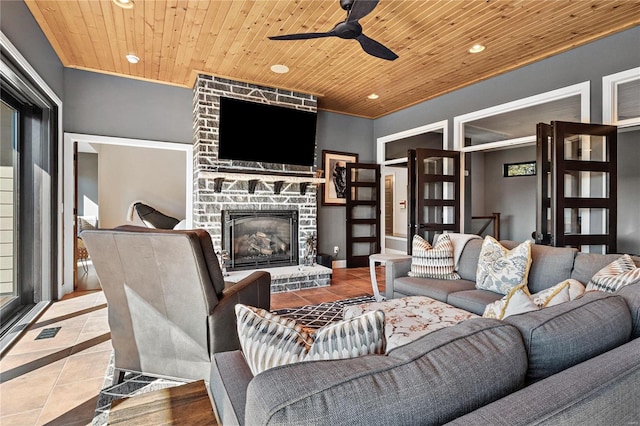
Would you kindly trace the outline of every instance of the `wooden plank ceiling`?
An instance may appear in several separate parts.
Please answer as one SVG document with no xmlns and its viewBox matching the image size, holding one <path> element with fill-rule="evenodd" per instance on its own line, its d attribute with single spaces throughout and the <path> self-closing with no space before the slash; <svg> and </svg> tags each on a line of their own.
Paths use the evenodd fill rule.
<svg viewBox="0 0 640 426">
<path fill-rule="evenodd" d="M 367 55 L 356 41 L 333 37 L 293 41 L 271 41 L 268 36 L 305 32 L 325 32 L 347 17 L 338 0 L 136 0 L 133 9 L 118 8 L 111 0 L 24 0 L 65 66 L 193 88 L 197 72 L 317 95 L 320 109 L 369 118 L 376 118 L 640 24 L 640 0 L 381 0 L 374 11 L 360 20 L 364 34 L 378 41 L 400 56 L 393 62 Z M 284 64 L 291 69 L 287 74 L 275 74 L 269 68 L 274 64 Z M 483 52 L 473 55 L 467 51 L 475 42 L 487 46 Z M 134 53 L 142 59 L 135 65 L 127 62 L 124 55 Z M 366 99 L 371 92 L 379 94 L 378 100 Z"/>
</svg>

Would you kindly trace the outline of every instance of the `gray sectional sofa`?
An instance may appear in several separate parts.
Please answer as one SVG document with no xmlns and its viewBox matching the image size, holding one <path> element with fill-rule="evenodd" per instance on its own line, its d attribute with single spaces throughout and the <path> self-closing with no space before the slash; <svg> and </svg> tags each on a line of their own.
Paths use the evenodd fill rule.
<svg viewBox="0 0 640 426">
<path fill-rule="evenodd" d="M 406 345 L 393 349 L 386 355 L 375 355 L 345 360 L 304 362 L 273 368 L 253 377 L 240 351 L 218 353 L 214 356 L 209 384 L 219 418 L 223 425 L 239 424 L 334 425 L 423 425 L 436 424 L 475 425 L 527 425 L 531 424 L 572 425 L 615 425 L 640 424 L 640 284 L 630 284 L 616 293 L 588 292 L 576 300 L 499 320 L 486 318 L 475 318 L 430 333 Z M 481 315 L 485 305 L 503 296 L 475 288 L 474 278 L 482 240 L 470 240 L 460 256 L 458 272 L 463 280 L 450 281 L 407 277 L 411 261 L 391 261 L 386 264 L 386 297 L 427 296 Z M 620 255 L 579 254 L 575 249 L 533 245 L 529 282 L 531 293 L 550 287 L 567 278 L 574 278 L 586 284 L 593 274 Z M 506 247 L 515 247 L 515 242 L 501 241 Z M 640 265 L 640 258 L 634 257 L 636 264 Z"/>
</svg>

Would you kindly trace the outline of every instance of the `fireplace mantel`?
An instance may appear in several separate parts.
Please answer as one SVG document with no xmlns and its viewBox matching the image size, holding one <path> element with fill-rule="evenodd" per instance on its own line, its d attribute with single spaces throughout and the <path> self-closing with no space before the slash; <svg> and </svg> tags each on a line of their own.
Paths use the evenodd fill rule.
<svg viewBox="0 0 640 426">
<path fill-rule="evenodd" d="M 271 182 L 282 181 L 292 183 L 300 183 L 302 182 L 314 184 L 318 184 L 325 183 L 325 179 L 321 178 L 283 173 L 279 174 L 275 174 L 272 172 L 267 172 L 263 173 L 259 172 L 254 173 L 240 172 L 211 172 L 203 171 L 198 173 L 198 178 L 212 179 L 221 178 L 228 180 L 242 180 L 246 181 L 255 180 L 259 180 L 265 182 Z"/>
<path fill-rule="evenodd" d="M 256 181 L 274 183 L 274 192 L 278 194 L 283 183 L 296 183 L 300 185 L 300 193 L 305 194 L 307 185 L 312 184 L 318 185 L 326 182 L 324 178 L 319 178 L 297 174 L 292 174 L 268 172 L 264 172 L 248 173 L 243 171 L 239 172 L 234 172 L 226 171 L 222 172 L 218 171 L 214 172 L 202 171 L 198 173 L 198 179 L 210 179 L 216 181 L 215 192 L 221 192 L 223 181 L 246 181 L 250 183 L 249 188 L 249 192 L 253 194 L 252 187 L 255 188 Z"/>
</svg>

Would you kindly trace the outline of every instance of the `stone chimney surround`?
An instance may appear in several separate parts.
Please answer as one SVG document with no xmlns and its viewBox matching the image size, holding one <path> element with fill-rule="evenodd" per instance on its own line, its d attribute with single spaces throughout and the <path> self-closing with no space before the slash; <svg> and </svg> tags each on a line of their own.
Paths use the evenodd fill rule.
<svg viewBox="0 0 640 426">
<path fill-rule="evenodd" d="M 317 235 L 317 187 L 324 181 L 315 177 L 316 167 L 224 160 L 218 159 L 218 131 L 220 100 L 221 96 L 294 108 L 313 112 L 317 112 L 317 98 L 312 95 L 271 88 L 204 75 L 198 75 L 194 88 L 194 166 L 193 227 L 206 229 L 211 235 L 215 251 L 221 250 L 222 222 L 221 211 L 226 210 L 298 210 L 299 233 L 298 237 L 299 253 L 303 255 L 305 240 L 312 235 Z M 282 291 L 301 288 L 329 285 L 331 269 L 317 266 L 313 273 L 314 277 L 301 284 L 299 279 L 302 269 L 295 267 L 282 273 L 283 277 L 273 277 L 272 291 Z M 300 257 L 299 264 L 304 263 Z"/>
</svg>

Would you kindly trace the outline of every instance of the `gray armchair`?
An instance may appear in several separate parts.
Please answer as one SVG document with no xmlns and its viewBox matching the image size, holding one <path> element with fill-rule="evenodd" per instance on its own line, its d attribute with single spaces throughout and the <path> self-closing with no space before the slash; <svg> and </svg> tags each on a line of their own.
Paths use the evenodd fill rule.
<svg viewBox="0 0 640 426">
<path fill-rule="evenodd" d="M 270 276 L 268 272 L 255 272 L 237 283 L 226 286 L 208 233 L 204 230 L 162 230 L 123 225 L 115 229 L 87 230 L 82 235 L 107 300 L 108 317 L 115 360 L 114 384 L 121 382 L 126 371 L 138 372 L 154 376 L 186 380 L 209 380 L 211 354 L 240 348 L 236 329 L 235 304 L 240 303 L 270 309 Z"/>
</svg>

